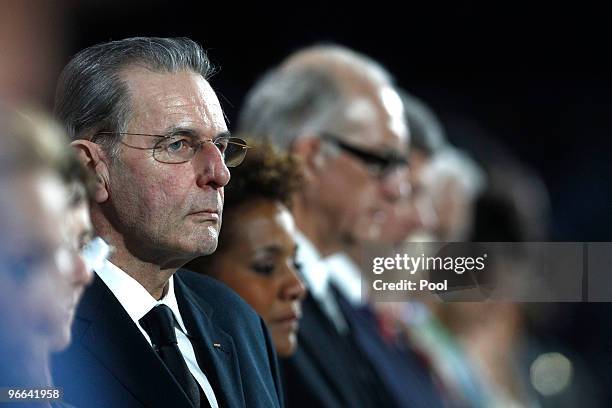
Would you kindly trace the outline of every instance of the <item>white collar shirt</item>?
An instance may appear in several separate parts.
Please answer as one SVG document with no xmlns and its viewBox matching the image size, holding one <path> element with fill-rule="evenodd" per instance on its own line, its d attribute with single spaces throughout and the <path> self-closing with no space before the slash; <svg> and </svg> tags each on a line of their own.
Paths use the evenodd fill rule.
<svg viewBox="0 0 612 408">
<path fill-rule="evenodd" d="M 146 340 L 152 346 L 149 336 L 138 321 L 157 305 L 164 304 L 171 309 L 178 324 L 175 330 L 179 349 L 189 370 L 204 392 L 212 408 L 218 408 L 218 403 L 210 383 L 198 364 L 193 346 L 187 336 L 187 331 L 182 318 L 180 312 L 175 294 L 173 276 L 169 280 L 166 294 L 158 301 L 136 280 L 111 262 L 106 260 L 103 265 L 95 269 L 95 272 L 112 292 Z"/>
<path fill-rule="evenodd" d="M 330 274 L 328 267 L 313 243 L 300 232 L 296 230 L 295 238 L 298 248 L 296 256 L 296 262 L 301 265 L 301 273 L 310 294 L 314 299 L 320 305 L 324 312 L 337 329 L 339 333 L 344 334 L 348 332 L 348 325 L 336 301 L 330 286 L 329 278 Z"/>
<path fill-rule="evenodd" d="M 330 274 L 329 278 L 349 302 L 354 307 L 363 306 L 366 302 L 362 289 L 362 276 L 359 266 L 345 253 L 339 252 L 324 259 Z"/>
</svg>

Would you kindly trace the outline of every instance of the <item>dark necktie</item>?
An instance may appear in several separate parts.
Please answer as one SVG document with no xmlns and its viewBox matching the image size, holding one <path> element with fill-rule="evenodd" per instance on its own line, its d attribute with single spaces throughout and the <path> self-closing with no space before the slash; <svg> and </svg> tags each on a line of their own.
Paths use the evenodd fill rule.
<svg viewBox="0 0 612 408">
<path fill-rule="evenodd" d="M 182 355 L 179 349 L 175 331 L 175 319 L 172 310 L 166 305 L 161 304 L 156 306 L 138 321 L 150 337 L 153 346 L 158 355 L 192 402 L 195 407 L 200 407 L 200 392 L 199 387 L 195 379 L 190 372 Z"/>
</svg>

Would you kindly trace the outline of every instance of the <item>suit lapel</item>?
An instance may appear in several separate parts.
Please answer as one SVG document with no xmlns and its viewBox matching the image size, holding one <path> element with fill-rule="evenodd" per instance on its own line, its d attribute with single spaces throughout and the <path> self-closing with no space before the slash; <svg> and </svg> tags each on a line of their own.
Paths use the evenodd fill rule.
<svg viewBox="0 0 612 408">
<path fill-rule="evenodd" d="M 221 407 L 244 407 L 245 403 L 243 397 L 242 382 L 232 337 L 219 328 L 215 326 L 212 320 L 213 310 L 206 302 L 183 283 L 179 276 L 175 273 L 175 292 L 180 311 L 193 345 L 200 366 L 209 380 Z"/>
<path fill-rule="evenodd" d="M 81 344 L 101 362 L 123 386 L 147 407 L 191 407 L 191 404 L 182 390 L 168 371 L 119 302 L 96 274 L 92 285 L 88 288 L 77 313 L 77 317 L 82 335 L 75 332 L 75 341 L 78 337 Z"/>
<path fill-rule="evenodd" d="M 346 360 L 346 341 L 337 331 L 333 324 L 327 317 L 313 298 L 309 295 L 303 303 L 303 316 L 300 326 L 298 347 L 305 353 L 310 356 L 326 379 L 329 384 L 334 384 L 333 388 L 347 404 L 355 398 L 350 394 L 357 389 L 350 374 L 346 373 L 346 366 L 352 366 L 351 361 Z"/>
</svg>

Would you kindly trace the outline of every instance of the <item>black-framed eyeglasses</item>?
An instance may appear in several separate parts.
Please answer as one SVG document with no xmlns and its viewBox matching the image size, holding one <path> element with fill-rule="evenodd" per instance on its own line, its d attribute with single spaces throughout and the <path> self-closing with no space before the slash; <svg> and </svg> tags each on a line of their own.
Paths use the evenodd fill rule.
<svg viewBox="0 0 612 408">
<path fill-rule="evenodd" d="M 328 132 L 322 132 L 321 135 L 322 139 L 335 145 L 344 151 L 348 153 L 363 163 L 370 172 L 377 177 L 381 178 L 385 176 L 395 169 L 408 166 L 409 163 L 407 159 L 401 155 L 394 152 L 387 152 L 382 154 L 370 152 L 360 148 L 353 146 L 342 141 L 340 137 Z"/>
<path fill-rule="evenodd" d="M 135 133 L 120 132 L 99 132 L 95 135 L 106 134 L 111 134 L 128 135 L 160 138 L 153 147 L 142 147 L 130 145 L 123 141 L 120 142 L 126 146 L 131 148 L 143 150 L 152 150 L 154 159 L 162 163 L 175 164 L 185 163 L 191 160 L 202 147 L 204 144 L 209 142 L 215 145 L 221 154 L 227 167 L 235 167 L 241 164 L 245 157 L 249 147 L 244 139 L 231 136 L 227 133 L 220 134 L 212 139 L 203 140 L 199 140 L 192 135 L 180 133 L 175 135 L 166 135 Z"/>
</svg>

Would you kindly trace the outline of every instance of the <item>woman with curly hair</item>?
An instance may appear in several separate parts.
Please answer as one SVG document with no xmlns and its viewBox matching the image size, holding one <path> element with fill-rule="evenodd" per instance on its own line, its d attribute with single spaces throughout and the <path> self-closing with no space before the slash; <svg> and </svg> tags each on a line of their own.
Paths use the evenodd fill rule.
<svg viewBox="0 0 612 408">
<path fill-rule="evenodd" d="M 283 357 L 291 355 L 296 348 L 298 321 L 301 316 L 301 302 L 305 295 L 305 287 L 299 276 L 295 259 L 297 247 L 293 237 L 295 226 L 289 211 L 291 196 L 299 187 L 300 179 L 297 162 L 291 156 L 280 154 L 269 144 L 258 144 L 250 141 L 248 146 L 253 146 L 242 164 L 232 170 L 231 183 L 226 187 L 222 226 L 217 251 L 208 256 L 197 258 L 184 267 L 216 278 L 232 288 L 255 309 L 268 326 L 278 354 Z"/>
</svg>

